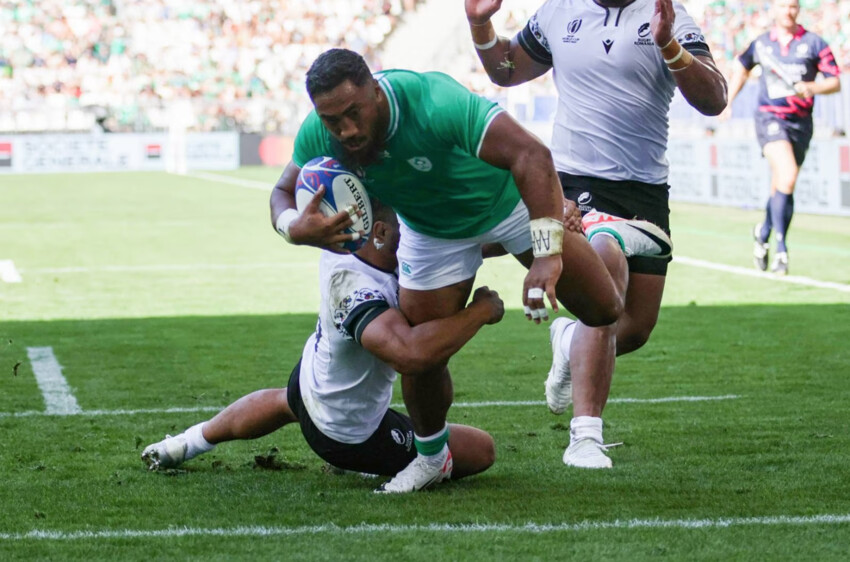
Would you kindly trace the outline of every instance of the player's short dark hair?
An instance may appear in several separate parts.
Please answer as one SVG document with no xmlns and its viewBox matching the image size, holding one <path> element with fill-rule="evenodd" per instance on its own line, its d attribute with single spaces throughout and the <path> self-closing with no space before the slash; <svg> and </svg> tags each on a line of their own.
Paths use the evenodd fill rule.
<svg viewBox="0 0 850 562">
<path fill-rule="evenodd" d="M 374 220 L 392 224 L 397 224 L 396 212 L 389 206 L 384 204 L 376 198 L 372 197 L 371 202 L 372 211 Z"/>
<path fill-rule="evenodd" d="M 349 79 L 356 86 L 362 86 L 372 78 L 371 71 L 362 56 L 355 52 L 345 49 L 335 48 L 324 52 L 313 62 L 306 75 L 306 86 L 308 94 L 312 101 L 318 95 L 330 91 Z"/>
</svg>

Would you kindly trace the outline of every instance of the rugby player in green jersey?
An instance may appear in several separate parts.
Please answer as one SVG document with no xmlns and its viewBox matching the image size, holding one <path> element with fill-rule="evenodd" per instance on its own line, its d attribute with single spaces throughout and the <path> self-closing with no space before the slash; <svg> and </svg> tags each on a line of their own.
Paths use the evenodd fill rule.
<svg viewBox="0 0 850 562">
<path fill-rule="evenodd" d="M 360 55 L 340 48 L 320 54 L 307 73 L 307 90 L 316 109 L 301 124 L 291 162 L 287 165 L 271 194 L 271 220 L 277 231 L 290 242 L 339 251 L 334 245 L 356 236 L 340 232 L 352 223 L 346 211 L 326 218 L 313 203 L 300 216 L 295 209 L 294 192 L 299 169 L 312 158 L 329 155 L 339 159 L 360 176 L 369 193 L 394 208 L 400 219 L 401 240 L 398 251 L 401 310 L 413 326 L 452 315 L 466 306 L 485 244 L 499 244 L 529 269 L 521 292 L 527 317 L 537 323 L 548 318 L 544 297 L 557 313 L 558 301 L 590 327 L 614 323 L 623 311 L 622 293 L 581 231 L 574 205 L 565 202 L 548 148 L 496 104 L 474 94 L 445 74 L 386 71 L 373 75 Z M 428 373 L 402 377 L 402 391 L 415 431 L 416 459 L 379 490 L 387 492 L 411 492 L 449 477 L 451 466 L 446 417 L 454 392 L 446 364 Z M 637 252 L 658 253 L 669 239 L 658 229 L 641 221 L 617 220 L 607 226 Z M 320 189 L 314 203 L 324 194 Z"/>
</svg>

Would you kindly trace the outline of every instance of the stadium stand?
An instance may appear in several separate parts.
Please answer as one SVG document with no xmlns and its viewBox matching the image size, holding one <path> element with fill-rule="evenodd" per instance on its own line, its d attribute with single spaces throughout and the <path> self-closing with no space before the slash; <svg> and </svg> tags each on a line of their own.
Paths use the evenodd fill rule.
<svg viewBox="0 0 850 562">
<path fill-rule="evenodd" d="M 373 69 L 386 65 L 424 70 L 427 63 L 450 73 L 473 90 L 500 101 L 524 122 L 549 123 L 555 103 L 550 79 L 537 80 L 527 88 L 504 90 L 493 86 L 482 71 L 468 39 L 462 9 L 443 0 L 289 0 L 282 2 L 267 0 L 0 0 L 0 132 L 67 131 L 154 131 L 168 128 L 171 101 L 189 100 L 191 131 L 231 130 L 291 135 L 310 107 L 303 85 L 304 71 L 317 54 L 330 47 L 342 46 L 362 52 Z M 685 3 L 703 28 L 721 69 L 728 75 L 733 59 L 756 34 L 770 25 L 769 0 L 691 0 Z M 850 2 L 833 0 L 802 0 L 801 23 L 826 38 L 844 68 L 850 70 L 850 25 Z M 815 116 L 822 134 L 839 134 L 847 130 L 850 119 L 850 84 L 845 84 L 842 94 L 819 99 Z M 537 4 L 506 5 L 497 16 L 498 29 L 507 35 L 519 31 Z M 702 131 L 713 126 L 678 100 L 670 113 L 675 122 Z M 749 118 L 754 97 L 745 89 L 737 100 L 733 117 Z M 430 30 L 431 41 L 420 39 L 423 30 Z M 447 31 L 434 41 L 434 29 Z"/>
<path fill-rule="evenodd" d="M 190 99 L 195 131 L 227 130 L 292 132 L 309 102 L 304 94 L 303 76 L 309 63 L 323 50 L 339 45 L 363 52 L 373 68 L 380 68 L 376 47 L 390 34 L 403 14 L 415 10 L 418 0 L 289 0 L 282 2 L 263 0 L 30 0 L 0 2 L 0 130 L 21 132 L 70 130 L 145 131 L 166 129 L 168 122 L 167 104 L 174 99 Z"/>
</svg>

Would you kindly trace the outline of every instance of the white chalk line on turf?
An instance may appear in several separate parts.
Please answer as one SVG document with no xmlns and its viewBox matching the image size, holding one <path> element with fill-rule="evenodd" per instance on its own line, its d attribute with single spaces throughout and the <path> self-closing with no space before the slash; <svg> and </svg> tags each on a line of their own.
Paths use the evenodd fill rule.
<svg viewBox="0 0 850 562">
<path fill-rule="evenodd" d="M 780 282 L 826 289 L 835 290 L 843 292 L 850 292 L 850 285 L 841 283 L 823 281 L 801 276 L 780 276 L 743 267 L 726 265 L 688 257 L 674 257 L 673 262 L 696 267 L 740 275 L 759 278 L 776 282 Z"/>
<path fill-rule="evenodd" d="M 7 283 L 18 283 L 22 282 L 22 278 L 15 265 L 13 260 L 0 260 L 0 280 Z"/>
<path fill-rule="evenodd" d="M 62 372 L 62 368 L 54 355 L 52 347 L 28 347 L 27 352 L 37 384 L 42 393 L 46 406 L 45 415 L 72 415 L 79 414 L 83 411 L 78 404 Z"/>
<path fill-rule="evenodd" d="M 187 174 L 190 177 L 221 183 L 256 189 L 264 190 L 270 192 L 274 186 L 274 182 L 265 182 L 234 177 L 220 174 L 205 172 L 191 172 Z"/>
<path fill-rule="evenodd" d="M 62 414 L 36 411 L 8 412 L 0 412 L 0 418 L 7 417 L 24 417 L 58 415 L 103 416 L 115 416 L 149 414 L 191 413 L 210 412 L 218 412 L 226 406 L 198 406 L 196 407 L 177 407 L 153 409 L 88 410 Z M 638 398 L 611 398 L 608 403 L 646 404 L 681 402 L 694 402 L 732 400 L 740 398 L 740 395 L 724 395 L 720 396 L 678 396 L 642 399 Z M 544 406 L 546 401 L 486 401 L 482 402 L 461 402 L 453 404 L 452 408 L 506 407 L 529 406 Z M 391 404 L 392 408 L 403 409 L 404 404 Z"/>
<path fill-rule="evenodd" d="M 175 538 L 191 536 L 230 537 L 255 537 L 309 535 L 358 535 L 420 533 L 510 533 L 535 534 L 608 530 L 659 529 L 704 529 L 749 526 L 800 526 L 850 524 L 850 514 L 824 514 L 808 516 L 773 516 L 703 519 L 639 519 L 603 521 L 585 521 L 574 523 L 527 523 L 523 524 L 433 523 L 427 525 L 361 524 L 346 526 L 331 524 L 292 527 L 244 526 L 225 528 L 176 527 L 146 530 L 134 529 L 112 529 L 77 531 L 63 531 L 39 529 L 23 533 L 0 533 L 0 540 L 14 541 L 33 540 L 45 540 L 62 541 L 92 539 L 151 538 Z"/>
<path fill-rule="evenodd" d="M 270 262 L 235 264 L 165 264 L 100 266 L 78 267 L 74 266 L 49 268 L 28 268 L 23 272 L 40 274 L 45 273 L 55 274 L 60 273 L 89 273 L 98 272 L 113 273 L 136 272 L 179 271 L 226 270 L 275 269 L 302 269 L 310 267 L 318 267 L 318 263 L 313 261 L 298 262 L 293 260 L 288 262 Z"/>
</svg>

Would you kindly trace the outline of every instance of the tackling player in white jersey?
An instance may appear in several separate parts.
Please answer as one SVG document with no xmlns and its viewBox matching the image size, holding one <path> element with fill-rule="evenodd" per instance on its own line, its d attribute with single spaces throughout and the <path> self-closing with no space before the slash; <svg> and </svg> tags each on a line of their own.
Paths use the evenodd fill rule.
<svg viewBox="0 0 850 562">
<path fill-rule="evenodd" d="M 479 287 L 468 306 L 452 316 L 412 327 L 398 309 L 397 249 L 400 231 L 394 212 L 373 200 L 375 219 L 370 241 L 354 254 L 341 255 L 323 251 L 320 261 L 321 308 L 316 329 L 304 346 L 302 357 L 292 372 L 287 388 L 259 390 L 239 399 L 210 420 L 145 448 L 141 456 L 151 469 L 175 467 L 227 440 L 260 438 L 290 423 L 299 423 L 307 443 L 323 459 L 338 469 L 389 476 L 396 475 L 416 457 L 411 418 L 389 408 L 397 370 L 408 376 L 420 375 L 447 361 L 486 324 L 498 323 L 504 314 L 503 303 L 496 292 Z M 488 433 L 473 427 L 450 424 L 450 454 L 442 470 L 426 486 L 452 477 L 459 478 L 486 470 L 495 460 L 494 440 Z M 316 213 L 322 194 L 317 194 L 305 212 Z"/>
<path fill-rule="evenodd" d="M 718 115 L 726 105 L 726 82 L 717 70 L 701 32 L 681 4 L 670 0 L 547 0 L 514 39 L 499 37 L 489 19 L 501 7 L 501 0 L 465 0 L 466 12 L 477 53 L 493 83 L 510 87 L 530 81 L 552 70 L 559 97 L 551 147 L 552 155 L 566 197 L 575 201 L 584 215 L 584 223 L 594 249 L 602 258 L 625 300 L 625 311 L 616 324 L 595 328 L 559 317 L 550 328 L 554 358 L 546 384 L 547 404 L 554 413 L 562 414 L 572 399 L 574 405 L 570 444 L 562 458 L 567 465 L 590 468 L 611 468 L 602 439 L 602 412 L 608 397 L 616 356 L 633 351 L 645 344 L 657 321 L 669 259 L 631 256 L 630 248 L 613 232 L 606 232 L 605 223 L 611 216 L 646 219 L 669 232 L 667 140 L 669 106 L 676 87 L 693 107 L 705 115 Z"/>
</svg>

